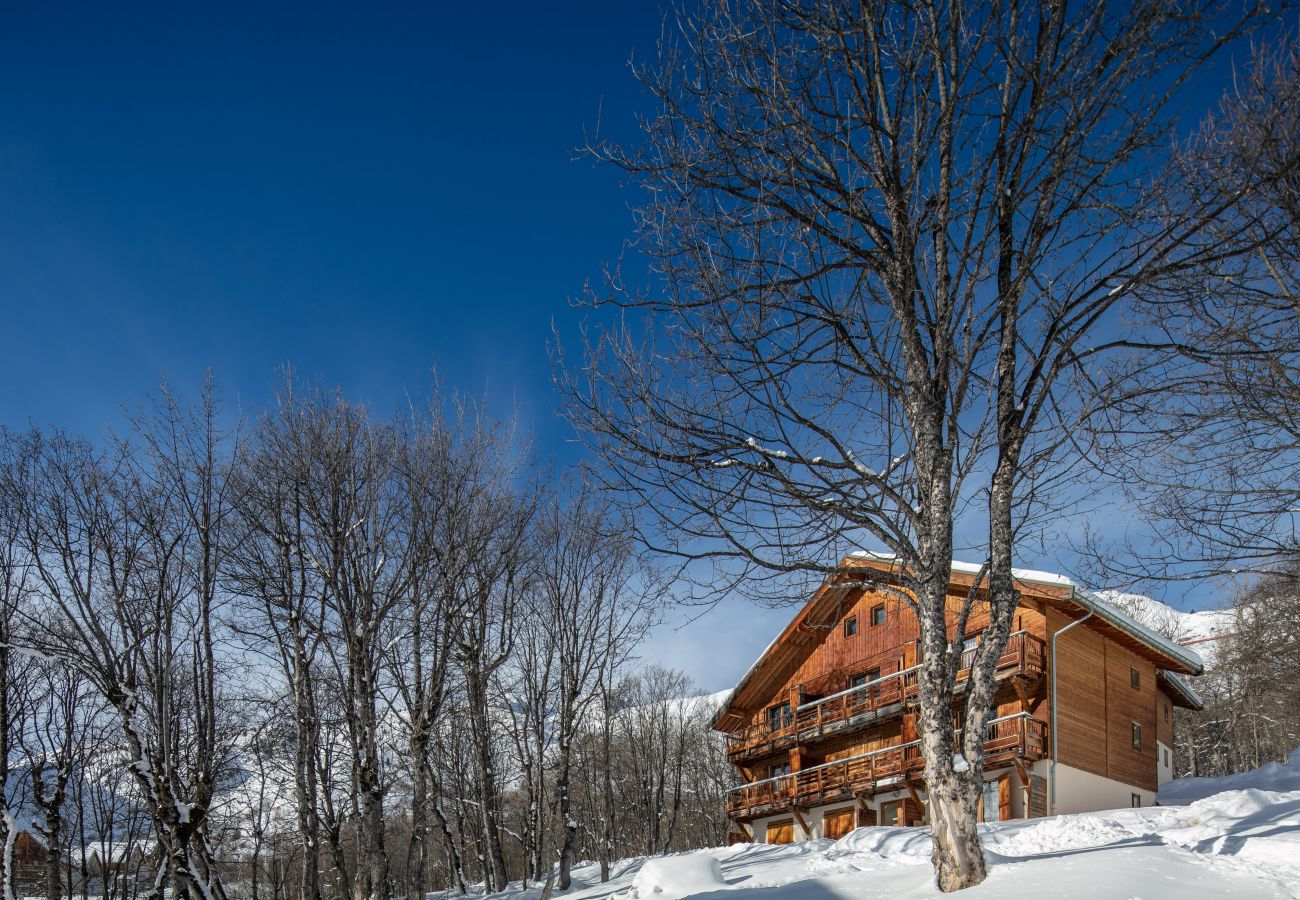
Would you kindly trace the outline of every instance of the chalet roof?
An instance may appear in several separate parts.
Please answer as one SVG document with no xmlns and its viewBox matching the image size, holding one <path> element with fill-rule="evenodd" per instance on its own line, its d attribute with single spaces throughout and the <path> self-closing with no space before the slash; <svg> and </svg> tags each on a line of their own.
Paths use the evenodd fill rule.
<svg viewBox="0 0 1300 900">
<path fill-rule="evenodd" d="M 748 715 L 733 711 L 733 703 L 751 694 L 766 693 L 765 688 L 775 688 L 820 640 L 824 629 L 838 616 L 844 594 L 865 587 L 863 575 L 872 572 L 897 578 L 900 563 L 895 555 L 858 550 L 842 560 L 840 572 L 828 578 L 788 625 L 763 652 L 738 683 L 729 700 L 720 707 L 713 720 L 713 727 L 724 730 L 741 726 Z M 1017 568 L 1012 571 L 1021 593 L 1043 600 L 1070 614 L 1091 615 L 1086 625 L 1153 661 L 1159 669 L 1193 675 L 1203 673 L 1203 662 L 1197 653 L 1140 624 L 1091 591 L 1080 589 L 1069 577 L 1055 573 Z M 966 588 L 981 571 L 981 565 L 954 559 L 952 563 L 953 586 Z M 1190 692 L 1190 687 L 1180 681 L 1183 688 Z"/>
<path fill-rule="evenodd" d="M 1176 674 L 1165 670 L 1157 670 L 1157 682 L 1173 696 L 1175 705 L 1185 709 L 1200 710 L 1204 709 L 1204 702 L 1200 696 L 1183 678 Z"/>
</svg>

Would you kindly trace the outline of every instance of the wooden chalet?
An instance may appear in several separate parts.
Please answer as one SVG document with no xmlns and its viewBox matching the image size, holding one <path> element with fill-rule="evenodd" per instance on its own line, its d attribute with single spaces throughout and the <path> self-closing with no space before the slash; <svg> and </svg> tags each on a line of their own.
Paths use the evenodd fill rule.
<svg viewBox="0 0 1300 900">
<path fill-rule="evenodd" d="M 897 565 L 892 557 L 863 553 L 849 556 L 752 667 L 715 717 L 714 728 L 726 734 L 728 755 L 744 782 L 727 796 L 727 810 L 735 825 L 732 840 L 784 843 L 814 837 L 838 838 L 859 825 L 913 825 L 925 823 L 923 767 L 915 725 L 919 623 L 899 594 Z M 1010 640 L 997 665 L 997 710 L 985 736 L 986 764 L 982 818 L 996 820 L 1153 804 L 1157 787 L 1171 776 L 1174 707 L 1199 708 L 1200 701 L 1180 676 L 1202 673 L 1199 656 L 1140 625 L 1060 575 L 1017 570 L 1016 584 L 1022 595 Z M 949 594 L 950 617 L 953 621 L 980 567 L 954 562 Z M 971 660 L 988 617 L 977 605 L 968 622 L 965 652 Z"/>
</svg>

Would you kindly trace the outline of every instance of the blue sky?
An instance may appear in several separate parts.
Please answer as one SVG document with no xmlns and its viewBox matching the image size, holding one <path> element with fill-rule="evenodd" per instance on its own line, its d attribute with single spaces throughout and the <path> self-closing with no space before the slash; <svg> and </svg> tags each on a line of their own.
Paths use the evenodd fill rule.
<svg viewBox="0 0 1300 900">
<path fill-rule="evenodd" d="M 255 405 L 269 397 L 284 361 L 385 409 L 428 382 L 434 360 L 447 384 L 526 409 L 548 450 L 558 445 L 546 350 L 551 318 L 574 321 L 565 301 L 618 252 L 631 220 L 614 174 L 572 155 L 603 109 L 606 128 L 630 132 L 641 93 L 626 69 L 631 53 L 652 53 L 660 16 L 656 5 L 588 3 L 380 11 L 180 13 L 163 6 L 134 13 L 55 12 L 45 4 L 0 13 L 0 285 L 9 339 L 0 361 L 0 421 L 13 426 L 32 420 L 94 431 L 157 383 L 161 373 L 186 386 L 211 365 L 225 390 Z"/>
<path fill-rule="evenodd" d="M 9 2 L 0 11 L 0 297 L 5 337 L 0 355 L 0 425 L 54 424 L 92 435 L 119 421 L 119 408 L 139 401 L 165 375 L 185 391 L 210 367 L 226 395 L 255 410 L 272 397 L 283 363 L 343 387 L 349 396 L 386 410 L 429 385 L 434 364 L 447 387 L 489 396 L 501 414 L 517 407 L 543 455 L 569 459 L 575 452 L 555 411 L 547 349 L 552 321 L 571 334 L 579 318 L 566 302 L 619 251 L 631 227 L 630 196 L 613 171 L 573 157 L 586 128 L 629 139 L 646 100 L 628 71 L 628 59 L 652 57 L 661 22 L 659 3 L 566 2 L 394 7 L 313 7 L 311 11 L 222 6 L 203 12 L 161 4 L 128 11 Z M 708 690 L 729 686 L 792 613 L 729 605 L 685 628 L 661 631 L 644 654 L 686 669 Z M 732 632 L 725 642 L 716 638 L 723 621 Z"/>
<path fill-rule="evenodd" d="M 120 422 L 120 411 L 157 387 L 163 375 L 186 391 L 211 367 L 225 395 L 254 410 L 271 399 L 285 362 L 386 410 L 429 385 L 434 365 L 446 387 L 487 395 L 502 415 L 517 408 L 544 455 L 568 459 L 576 452 L 556 414 L 547 348 L 552 320 L 571 331 L 580 317 L 567 303 L 619 251 L 631 228 L 630 199 L 614 172 L 573 157 L 587 129 L 630 138 L 645 100 L 628 69 L 629 58 L 653 55 L 662 18 L 658 3 L 576 3 L 352 9 L 179 11 L 166 5 L 124 13 L 8 3 L 0 11 L 0 282 L 5 338 L 0 356 L 0 424 L 20 428 L 30 422 L 94 434 Z M 791 613 L 727 609 L 685 628 L 662 628 L 641 655 L 686 669 L 710 691 L 732 683 Z M 718 621 L 742 621 L 723 648 L 715 639 Z"/>
</svg>

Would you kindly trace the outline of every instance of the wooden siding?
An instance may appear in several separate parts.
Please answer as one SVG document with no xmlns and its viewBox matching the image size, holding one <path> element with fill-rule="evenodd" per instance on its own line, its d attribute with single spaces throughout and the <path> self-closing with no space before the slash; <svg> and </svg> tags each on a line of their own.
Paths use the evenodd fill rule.
<svg viewBox="0 0 1300 900">
<path fill-rule="evenodd" d="M 1156 735 L 1156 669 L 1151 663 L 1129 650 L 1110 641 L 1105 641 L 1107 684 L 1108 777 L 1141 788 L 1154 791 L 1157 787 Z M 1141 748 L 1133 748 L 1133 724 L 1141 727 Z M 1135 689 L 1131 684 L 1132 670 L 1137 670 L 1139 683 Z"/>
<path fill-rule="evenodd" d="M 1056 649 L 1056 685 L 1058 708 L 1056 720 L 1059 763 L 1107 777 L 1107 710 L 1105 638 L 1081 624 L 1058 638 Z M 1073 620 L 1052 609 L 1048 615 L 1049 630 L 1054 634 Z M 1040 715 L 1051 716 L 1050 695 Z"/>
<path fill-rule="evenodd" d="M 1157 727 L 1156 668 L 1150 661 L 1088 628 L 1085 623 L 1061 636 L 1057 642 L 1057 735 L 1060 763 L 1151 791 L 1157 789 L 1156 740 L 1161 735 Z M 1049 612 L 1048 623 L 1052 633 L 1065 627 L 1072 620 L 1054 610 Z M 1142 726 L 1142 748 L 1132 748 L 1132 724 Z M 1044 701 L 1038 715 L 1050 716 L 1050 697 Z M 1139 687 L 1132 687 L 1132 669 L 1139 671 Z M 1172 740 L 1172 727 L 1167 736 Z"/>
<path fill-rule="evenodd" d="M 1156 739 L 1168 747 L 1173 748 L 1174 708 L 1174 699 L 1164 690 L 1158 688 L 1156 702 Z"/>
<path fill-rule="evenodd" d="M 828 625 L 818 627 L 820 639 L 802 662 L 766 700 L 749 712 L 748 723 L 753 725 L 766 723 L 769 707 L 788 701 L 792 707 L 839 692 L 848 687 L 853 677 L 877 670 L 882 678 L 917 664 L 915 643 L 919 636 L 919 627 L 915 615 L 900 598 L 885 591 L 857 589 L 845 592 L 841 608 Z M 1030 600 L 1017 613 L 1013 631 L 1026 631 L 1042 640 L 1047 636 L 1047 624 L 1041 600 Z M 988 625 L 987 607 L 978 601 L 968 620 L 967 636 L 976 635 Z M 965 597 L 955 594 L 949 597 L 950 636 L 955 636 L 955 623 Z M 885 623 L 875 626 L 870 625 L 870 610 L 878 604 L 885 607 Z M 844 621 L 855 616 L 858 624 L 856 634 L 845 634 Z"/>
</svg>

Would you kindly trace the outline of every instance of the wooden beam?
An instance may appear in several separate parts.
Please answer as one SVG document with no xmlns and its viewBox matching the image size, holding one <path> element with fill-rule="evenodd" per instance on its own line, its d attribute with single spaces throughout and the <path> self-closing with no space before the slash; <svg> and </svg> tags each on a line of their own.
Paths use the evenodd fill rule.
<svg viewBox="0 0 1300 900">
<path fill-rule="evenodd" d="M 1023 787 L 1029 785 L 1029 774 L 1022 760 L 1018 758 L 1012 760 Z"/>
<path fill-rule="evenodd" d="M 747 842 L 753 842 L 753 833 L 747 824 L 745 823 L 733 820 L 733 823 L 739 831 L 744 837 Z"/>
<path fill-rule="evenodd" d="M 925 804 L 923 804 L 912 782 L 908 781 L 906 784 L 906 788 L 911 798 L 916 805 L 921 808 L 924 809 Z"/>
<path fill-rule="evenodd" d="M 1026 687 L 1021 678 L 1017 677 L 1012 680 L 1013 687 L 1018 698 L 1023 706 L 1029 702 L 1029 696 Z"/>
<path fill-rule="evenodd" d="M 796 818 L 806 837 L 811 837 L 811 831 L 800 810 L 796 807 L 792 809 L 794 817 Z"/>
</svg>

